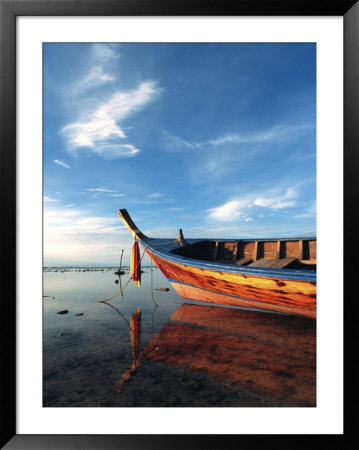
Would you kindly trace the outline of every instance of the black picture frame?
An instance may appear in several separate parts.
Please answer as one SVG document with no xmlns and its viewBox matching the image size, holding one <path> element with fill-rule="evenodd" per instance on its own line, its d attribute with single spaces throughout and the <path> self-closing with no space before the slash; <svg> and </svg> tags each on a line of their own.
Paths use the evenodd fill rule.
<svg viewBox="0 0 359 450">
<path fill-rule="evenodd" d="M 162 449 L 218 448 L 240 445 L 244 448 L 251 448 L 265 443 L 265 448 L 280 448 L 292 441 L 310 448 L 324 439 L 329 440 L 335 448 L 344 448 L 354 430 L 356 416 L 351 414 L 356 366 L 354 345 L 355 339 L 355 290 L 351 289 L 355 272 L 350 265 L 350 257 L 357 245 L 358 225 L 356 210 L 357 203 L 355 193 L 358 169 L 359 117 L 359 0 L 339 0 L 335 2 L 303 0 L 297 2 L 281 0 L 247 0 L 212 2 L 180 0 L 0 0 L 0 49 L 1 53 L 0 144 L 1 191 L 3 196 L 2 221 L 2 247 L 4 267 L 1 273 L 2 285 L 6 287 L 2 297 L 1 320 L 1 404 L 4 418 L 1 424 L 1 448 L 12 449 Z M 17 16 L 342 16 L 344 21 L 344 222 L 345 229 L 344 252 L 347 269 L 344 273 L 344 282 L 346 293 L 354 293 L 344 301 L 345 346 L 344 435 L 167 435 L 166 430 L 160 435 L 16 435 L 16 223 L 17 212 L 16 207 L 16 20 Z"/>
</svg>

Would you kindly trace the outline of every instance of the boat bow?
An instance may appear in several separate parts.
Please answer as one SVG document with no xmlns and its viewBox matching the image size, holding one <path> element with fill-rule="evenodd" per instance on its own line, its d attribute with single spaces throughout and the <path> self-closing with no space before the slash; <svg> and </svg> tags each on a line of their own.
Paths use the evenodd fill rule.
<svg viewBox="0 0 359 450">
<path fill-rule="evenodd" d="M 126 209 L 119 209 L 119 215 L 133 236 L 143 247 L 146 252 L 179 294 L 184 298 L 226 305 L 270 310 L 316 318 L 316 270 L 310 269 L 316 267 L 316 238 L 260 239 L 221 240 L 211 239 L 184 239 L 180 229 L 180 235 L 177 239 L 149 238 L 138 229 Z"/>
</svg>

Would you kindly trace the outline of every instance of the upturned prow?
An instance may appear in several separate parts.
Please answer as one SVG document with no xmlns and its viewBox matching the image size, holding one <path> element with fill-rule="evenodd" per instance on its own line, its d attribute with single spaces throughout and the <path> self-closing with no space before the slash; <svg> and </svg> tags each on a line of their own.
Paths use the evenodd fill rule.
<svg viewBox="0 0 359 450">
<path fill-rule="evenodd" d="M 120 217 L 131 233 L 134 239 L 142 240 L 147 238 L 147 236 L 139 230 L 133 221 L 127 210 L 128 209 L 119 209 L 118 212 L 119 217 Z"/>
</svg>

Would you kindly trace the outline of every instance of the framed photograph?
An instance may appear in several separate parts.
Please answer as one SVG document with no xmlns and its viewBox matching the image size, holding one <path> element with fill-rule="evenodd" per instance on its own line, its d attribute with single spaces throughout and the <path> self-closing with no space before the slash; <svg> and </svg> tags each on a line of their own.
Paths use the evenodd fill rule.
<svg viewBox="0 0 359 450">
<path fill-rule="evenodd" d="M 344 353 L 344 319 L 352 316 L 351 305 L 344 304 L 343 288 L 352 281 L 344 275 L 343 254 L 353 248 L 356 225 L 352 200 L 357 168 L 358 70 L 357 51 L 359 8 L 355 0 L 333 5 L 277 2 L 269 8 L 266 2 L 212 5 L 185 2 L 39 1 L 1 0 L 1 164 L 6 202 L 4 226 L 6 263 L 2 277 L 7 288 L 3 318 L 3 403 L 7 418 L 2 431 L 2 448 L 176 448 L 247 443 L 268 439 L 279 445 L 295 437 L 341 439 L 352 430 L 353 421 L 344 417 L 344 355 L 347 373 L 354 373 L 348 348 Z M 344 241 L 344 206 L 350 242 Z M 352 318 L 345 323 L 350 338 Z"/>
</svg>

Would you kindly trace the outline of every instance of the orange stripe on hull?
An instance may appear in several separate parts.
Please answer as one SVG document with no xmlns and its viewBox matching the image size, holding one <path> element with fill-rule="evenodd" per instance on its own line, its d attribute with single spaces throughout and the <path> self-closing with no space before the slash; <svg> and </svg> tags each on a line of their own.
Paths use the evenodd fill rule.
<svg viewBox="0 0 359 450">
<path fill-rule="evenodd" d="M 316 318 L 316 283 L 311 282 L 276 278 L 261 277 L 236 273 L 222 272 L 182 265 L 162 259 L 147 251 L 155 263 L 168 279 L 179 281 L 179 283 L 173 284 L 178 293 L 185 298 L 229 305 L 244 306 L 296 314 Z M 185 282 L 185 286 L 180 284 Z"/>
</svg>

